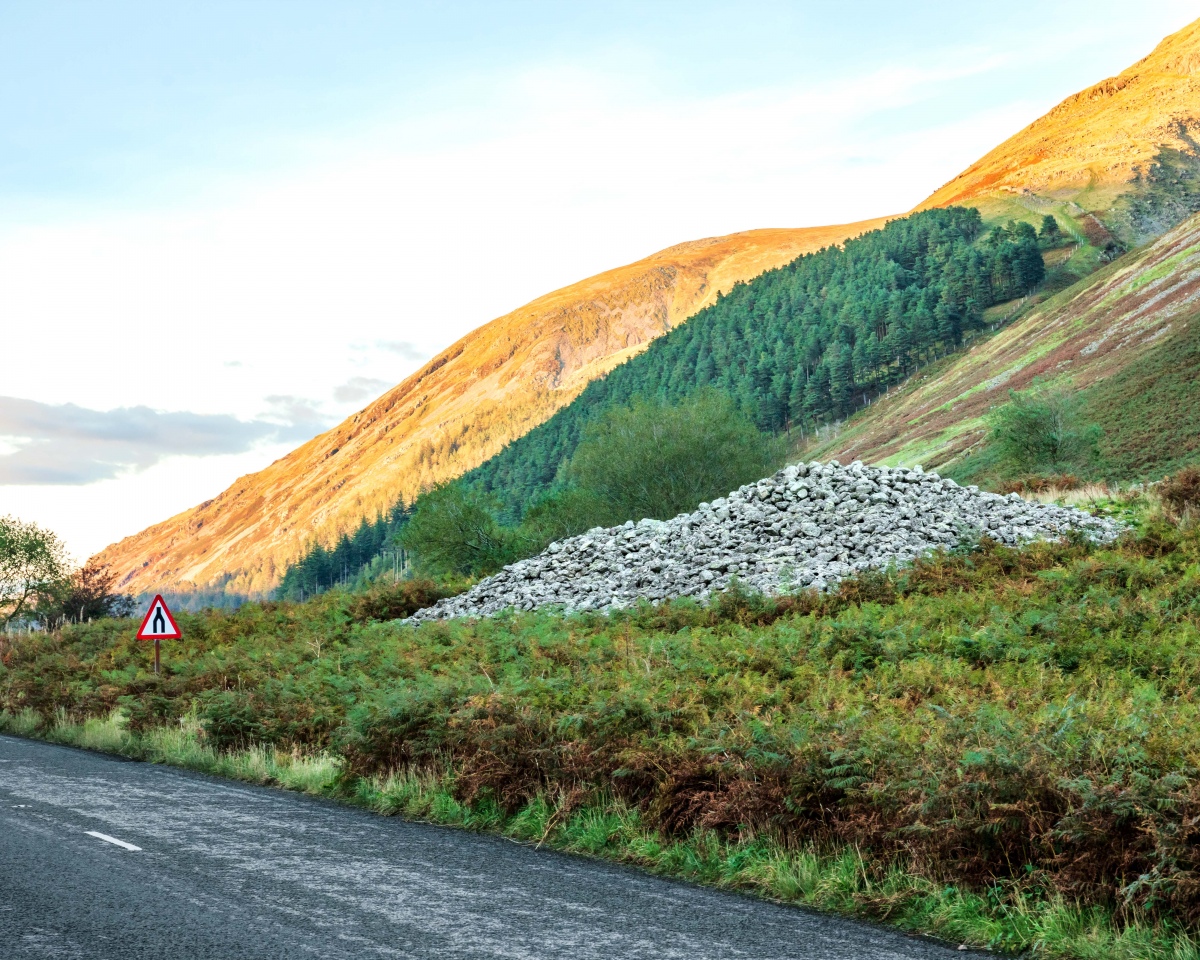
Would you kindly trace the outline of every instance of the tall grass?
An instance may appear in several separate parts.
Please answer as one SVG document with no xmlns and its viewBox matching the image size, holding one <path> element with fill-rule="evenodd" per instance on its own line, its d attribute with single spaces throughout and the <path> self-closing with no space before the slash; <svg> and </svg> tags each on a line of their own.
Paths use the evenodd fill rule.
<svg viewBox="0 0 1200 960">
<path fill-rule="evenodd" d="M 338 759 L 332 755 L 304 753 L 297 748 L 286 750 L 257 744 L 238 751 L 220 752 L 204 743 L 201 730 L 194 718 L 186 718 L 180 723 L 150 729 L 140 734 L 131 733 L 125 712 L 119 708 L 102 717 L 74 718 L 61 708 L 50 723 L 30 708 L 14 713 L 0 710 L 0 733 L 39 738 L 55 743 L 156 763 L 168 765 L 262 785 L 269 785 L 318 796 L 330 795 L 341 771 Z"/>
<path fill-rule="evenodd" d="M 77 722 L 61 712 L 51 724 L 29 710 L 17 715 L 0 711 L 0 733 L 37 734 L 50 741 L 340 800 L 386 815 L 507 836 L 514 841 L 634 865 L 653 873 L 853 917 L 869 917 L 906 930 L 1003 951 L 1029 950 L 1041 956 L 1102 960 L 1200 960 L 1200 942 L 1191 933 L 1138 917 L 1117 925 L 1110 910 L 1077 906 L 1061 897 L 1003 896 L 996 890 L 976 892 L 929 880 L 897 861 L 881 866 L 856 847 L 808 844 L 794 849 L 765 837 L 732 842 L 710 831 L 698 831 L 682 839 L 666 837 L 646 824 L 641 812 L 615 797 L 602 797 L 579 807 L 569 797 L 540 794 L 509 815 L 489 800 L 467 805 L 456 798 L 455 772 L 448 767 L 409 768 L 347 784 L 340 778 L 340 763 L 328 754 L 309 755 L 257 746 L 221 754 L 204 745 L 199 727 L 192 722 L 156 729 L 141 737 L 130 733 L 121 712 Z"/>
</svg>

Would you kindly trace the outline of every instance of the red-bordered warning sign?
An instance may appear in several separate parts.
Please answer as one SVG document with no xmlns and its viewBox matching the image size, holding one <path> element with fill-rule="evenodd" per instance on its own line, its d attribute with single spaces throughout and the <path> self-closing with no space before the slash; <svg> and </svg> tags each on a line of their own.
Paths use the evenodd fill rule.
<svg viewBox="0 0 1200 960">
<path fill-rule="evenodd" d="M 137 640 L 181 639 L 182 634 L 161 595 L 156 595 L 147 613 L 137 634 Z"/>
</svg>

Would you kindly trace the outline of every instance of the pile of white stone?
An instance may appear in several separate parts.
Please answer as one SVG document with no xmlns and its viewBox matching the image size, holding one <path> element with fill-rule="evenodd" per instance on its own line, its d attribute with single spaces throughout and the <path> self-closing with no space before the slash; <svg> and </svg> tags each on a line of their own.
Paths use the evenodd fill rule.
<svg viewBox="0 0 1200 960">
<path fill-rule="evenodd" d="M 702 600 L 728 586 L 735 577 L 748 588 L 774 594 L 805 588 L 826 589 L 856 571 L 906 562 L 939 547 L 949 548 L 985 535 L 1010 546 L 1036 538 L 1055 539 L 1075 530 L 1101 543 L 1116 538 L 1122 529 L 1118 523 L 1077 510 L 978 491 L 920 469 L 871 468 L 856 462 L 844 467 L 835 462 L 794 465 L 669 521 L 643 520 L 612 528 L 595 528 L 582 535 L 551 544 L 542 554 L 510 565 L 462 595 L 444 600 L 411 616 L 409 622 L 493 614 L 507 608 L 527 610 L 550 605 L 568 611 L 623 608 L 643 599 L 654 602 L 688 595 Z"/>
</svg>

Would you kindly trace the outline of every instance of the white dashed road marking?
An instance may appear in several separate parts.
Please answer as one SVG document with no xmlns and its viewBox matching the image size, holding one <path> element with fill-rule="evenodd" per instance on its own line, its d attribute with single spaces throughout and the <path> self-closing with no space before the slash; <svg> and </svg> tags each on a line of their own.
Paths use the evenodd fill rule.
<svg viewBox="0 0 1200 960">
<path fill-rule="evenodd" d="M 141 851 L 142 848 L 99 832 L 91 831 L 86 831 L 87 835 L 118 846 L 129 851 Z"/>
</svg>

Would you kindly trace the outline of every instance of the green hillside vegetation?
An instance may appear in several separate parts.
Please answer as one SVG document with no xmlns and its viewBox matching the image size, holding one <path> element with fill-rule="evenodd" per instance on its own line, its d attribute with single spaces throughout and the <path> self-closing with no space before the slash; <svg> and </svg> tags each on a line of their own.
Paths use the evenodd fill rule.
<svg viewBox="0 0 1200 960">
<path fill-rule="evenodd" d="M 1102 427 L 1103 434 L 1099 443 L 1099 473 L 1107 479 L 1127 482 L 1158 479 L 1200 459 L 1200 323 L 1194 319 L 1181 325 L 1182 330 L 1110 377 L 1080 392 L 1080 415 Z"/>
<path fill-rule="evenodd" d="M 402 501 L 394 505 L 390 511 L 371 520 L 364 517 L 355 532 L 342 535 L 331 548 L 318 543 L 312 545 L 295 564 L 287 567 L 276 594 L 284 598 L 300 600 L 339 585 L 363 585 L 386 570 L 391 571 L 396 567 L 395 557 L 385 562 L 384 553 L 396 550 L 395 537 L 407 521 L 410 513 Z"/>
<path fill-rule="evenodd" d="M 878 918 L 959 941 L 1055 956 L 1192 958 L 1200 949 L 1188 933 L 1200 917 L 1198 707 L 1193 693 L 1200 679 L 1200 527 L 1135 498 L 1106 506 L 1141 521 L 1140 531 L 1112 548 L 1067 541 L 1011 551 L 991 543 L 843 583 L 833 595 L 803 594 L 771 600 L 732 590 L 707 607 L 680 602 L 602 616 L 532 614 L 410 627 L 382 620 L 430 602 L 439 591 L 415 580 L 357 595 L 338 590 L 304 603 L 250 603 L 238 610 L 179 615 L 185 639 L 165 645 L 163 675 L 156 677 L 132 622 L 113 620 L 0 639 L 0 727 L 340 797 L 380 810 L 481 829 L 800 903 Z M 1193 483 L 1176 507 L 1192 510 Z"/>
<path fill-rule="evenodd" d="M 1068 474 L 1078 480 L 1123 483 L 1154 481 L 1200 461 L 1200 324 L 1194 316 L 1181 321 L 1179 330 L 1105 379 L 1077 391 L 1068 382 L 1019 393 L 993 415 L 1004 418 L 1031 399 L 1031 394 L 1048 390 L 1068 400 L 1070 425 L 1081 441 L 1087 433 L 1095 447 L 1087 455 L 1025 462 L 1006 456 L 1001 444 L 991 441 L 978 452 L 947 467 L 944 472 L 958 481 L 997 488 L 1027 475 Z"/>
<path fill-rule="evenodd" d="M 845 417 L 923 365 L 957 348 L 966 332 L 983 327 L 983 309 L 1032 291 L 1045 276 L 1036 230 L 1025 222 L 995 228 L 987 237 L 977 211 L 951 207 L 915 214 L 835 248 L 804 256 L 735 289 L 602 379 L 592 382 L 575 401 L 463 479 L 503 498 L 513 519 L 538 495 L 554 485 L 560 465 L 569 460 L 586 424 L 607 409 L 642 398 L 676 401 L 706 387 L 726 393 L 764 432 L 805 432 L 833 419 Z"/>
<path fill-rule="evenodd" d="M 397 535 L 397 541 L 416 556 L 419 569 L 435 575 L 457 574 L 475 577 L 490 575 L 507 564 L 542 551 L 549 543 L 599 527 L 613 526 L 632 518 L 668 519 L 770 473 L 784 461 L 784 443 L 761 432 L 735 408 L 732 399 L 712 389 L 704 389 L 676 404 L 641 399 L 626 407 L 613 407 L 585 426 L 581 441 L 561 471 L 566 483 L 528 506 L 519 524 L 502 523 L 500 499 L 460 482 L 447 484 L 419 498 L 409 521 Z"/>
</svg>

